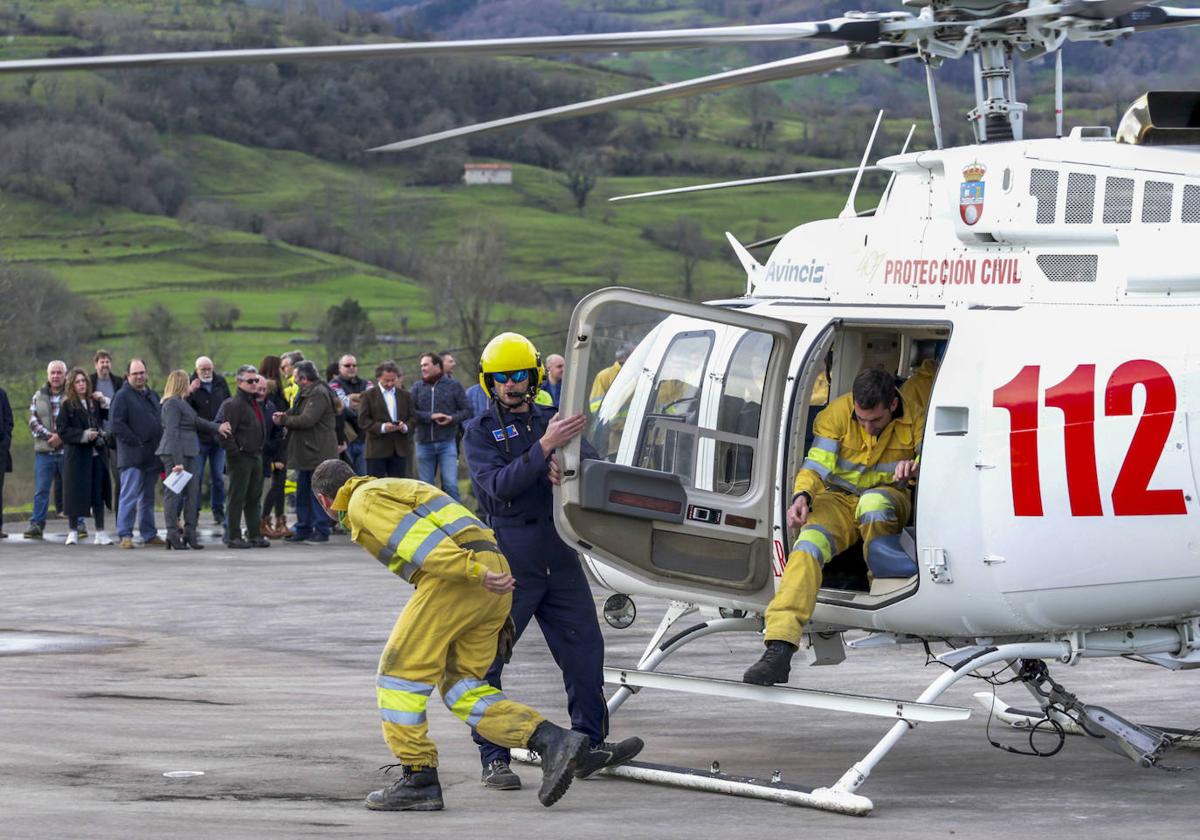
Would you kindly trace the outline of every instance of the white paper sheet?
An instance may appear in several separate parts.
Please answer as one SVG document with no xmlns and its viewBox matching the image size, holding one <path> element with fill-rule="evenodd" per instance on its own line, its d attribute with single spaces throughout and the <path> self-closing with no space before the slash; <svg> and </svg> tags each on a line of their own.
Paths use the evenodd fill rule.
<svg viewBox="0 0 1200 840">
<path fill-rule="evenodd" d="M 185 470 L 178 472 L 169 472 L 164 480 L 164 487 L 177 494 L 181 494 L 183 490 L 193 476 L 193 474 Z"/>
</svg>

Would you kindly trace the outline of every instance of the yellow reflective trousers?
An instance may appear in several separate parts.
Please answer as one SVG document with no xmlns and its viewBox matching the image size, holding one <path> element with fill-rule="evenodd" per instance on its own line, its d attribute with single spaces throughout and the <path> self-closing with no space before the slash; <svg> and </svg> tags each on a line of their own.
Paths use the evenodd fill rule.
<svg viewBox="0 0 1200 840">
<path fill-rule="evenodd" d="M 818 493 L 814 499 L 807 522 L 799 531 L 777 590 L 765 613 L 765 640 L 781 640 L 799 646 L 805 623 L 811 618 L 822 579 L 822 568 L 839 553 L 862 539 L 864 558 L 871 542 L 878 537 L 899 533 L 911 516 L 911 497 L 908 491 L 891 486 L 880 486 L 864 492 L 861 496 L 833 491 Z"/>
<path fill-rule="evenodd" d="M 481 586 L 486 572 L 509 573 L 508 563 L 497 547 L 494 534 L 464 506 L 430 485 L 415 480 L 359 477 L 346 481 L 331 506 L 351 532 L 351 538 L 393 572 L 416 585 L 416 591 L 395 624 L 379 664 L 376 691 L 385 741 L 402 763 L 411 767 L 434 767 L 438 765 L 437 748 L 428 736 L 427 703 L 435 688 L 452 713 L 491 742 L 508 748 L 524 746 L 544 718 L 531 708 L 507 699 L 502 692 L 487 683 L 485 675 L 497 655 L 498 637 L 511 608 L 511 595 L 491 593 Z"/>
<path fill-rule="evenodd" d="M 435 688 L 453 714 L 491 742 L 510 748 L 523 746 L 544 718 L 532 708 L 510 700 L 486 682 L 485 675 L 496 656 L 498 635 L 510 610 L 512 596 L 489 593 L 480 584 L 453 582 L 426 576 L 398 619 L 382 655 L 378 671 L 377 694 L 385 741 L 402 763 L 412 766 L 438 766 L 437 749 L 427 732 L 426 703 Z M 493 553 L 494 563 L 485 563 L 485 552 L 477 552 L 475 556 L 498 573 L 509 569 L 501 554 Z"/>
</svg>

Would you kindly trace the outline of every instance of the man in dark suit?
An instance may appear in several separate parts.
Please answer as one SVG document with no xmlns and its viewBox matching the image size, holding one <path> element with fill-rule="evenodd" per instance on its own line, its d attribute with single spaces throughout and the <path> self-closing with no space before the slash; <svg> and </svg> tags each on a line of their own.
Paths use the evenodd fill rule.
<svg viewBox="0 0 1200 840">
<path fill-rule="evenodd" d="M 412 395 L 402 388 L 402 373 L 393 361 L 385 361 L 376 368 L 377 385 L 363 392 L 358 414 L 359 428 L 366 434 L 365 455 L 368 474 L 374 477 L 408 478 L 413 465 L 412 428 L 415 424 L 415 411 Z"/>
</svg>

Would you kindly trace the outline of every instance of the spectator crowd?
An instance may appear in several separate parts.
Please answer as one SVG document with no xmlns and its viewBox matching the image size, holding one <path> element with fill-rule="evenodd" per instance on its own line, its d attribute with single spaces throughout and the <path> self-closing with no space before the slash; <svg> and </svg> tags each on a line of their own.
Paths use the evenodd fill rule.
<svg viewBox="0 0 1200 840">
<path fill-rule="evenodd" d="M 67 545 L 91 538 L 96 545 L 155 546 L 178 550 L 203 549 L 199 536 L 200 508 L 206 501 L 225 546 L 236 549 L 267 548 L 278 538 L 291 543 L 325 543 L 336 526 L 316 504 L 311 488 L 313 471 L 326 459 L 341 458 L 359 475 L 420 478 L 459 500 L 458 476 L 463 423 L 488 410 L 489 398 L 478 383 L 465 390 L 453 375 L 457 365 L 452 353 L 425 352 L 419 359 L 420 378 L 405 390 L 402 368 L 394 360 L 376 364 L 373 380 L 360 375 L 357 357 L 348 353 L 322 372 L 298 350 L 264 357 L 258 365 L 243 364 L 226 378 L 206 355 L 196 358 L 193 371 L 172 370 L 156 391 L 141 358 L 130 358 L 122 375 L 114 371 L 112 354 L 102 348 L 94 352 L 91 373 L 56 359 L 46 366 L 46 382 L 32 394 L 22 418 L 0 388 L 0 515 L 3 511 L 4 475 L 10 471 L 13 423 L 24 419 L 33 436 L 35 489 L 25 539 L 43 540 L 52 500 L 68 522 Z M 557 405 L 562 381 L 562 356 L 546 358 L 547 380 L 537 401 Z M 159 535 L 155 504 L 160 485 L 165 536 Z M 295 517 L 289 524 L 285 498 L 294 489 Z M 111 513 L 113 536 L 105 527 Z M 0 540 L 7 537 L 0 517 Z"/>
</svg>

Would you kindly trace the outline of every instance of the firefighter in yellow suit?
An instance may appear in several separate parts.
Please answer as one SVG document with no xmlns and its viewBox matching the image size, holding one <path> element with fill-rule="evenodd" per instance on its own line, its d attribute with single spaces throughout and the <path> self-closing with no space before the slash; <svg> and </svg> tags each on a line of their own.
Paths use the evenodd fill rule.
<svg viewBox="0 0 1200 840">
<path fill-rule="evenodd" d="M 867 369 L 856 375 L 851 392 L 834 399 L 815 419 L 813 444 L 795 480 L 793 501 L 787 514 L 789 528 L 800 528 L 778 588 L 765 613 L 765 651 L 761 659 L 744 672 L 744 682 L 767 685 L 788 681 L 791 658 L 799 646 L 805 623 L 811 618 L 825 565 L 841 551 L 863 539 L 865 553 L 872 539 L 901 532 L 910 517 L 913 502 L 906 484 L 916 476 L 925 420 L 925 404 L 897 390 L 893 375 L 880 369 Z"/>
<path fill-rule="evenodd" d="M 394 627 L 378 666 L 377 689 L 384 739 L 403 767 L 401 779 L 367 797 L 366 806 L 374 810 L 442 810 L 443 802 L 437 774 L 438 752 L 427 731 L 426 704 L 435 687 L 449 711 L 488 740 L 507 747 L 529 747 L 542 757 L 543 781 L 538 800 L 550 807 L 569 787 L 579 760 L 588 750 L 588 738 L 547 721 L 534 709 L 509 699 L 483 678 L 497 654 L 510 609 L 514 580 L 492 532 L 467 509 L 435 487 L 411 479 L 358 477 L 344 460 L 324 461 L 312 475 L 313 494 L 329 515 L 341 521 L 355 541 L 393 572 L 417 587 Z"/>
</svg>

